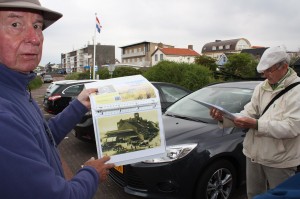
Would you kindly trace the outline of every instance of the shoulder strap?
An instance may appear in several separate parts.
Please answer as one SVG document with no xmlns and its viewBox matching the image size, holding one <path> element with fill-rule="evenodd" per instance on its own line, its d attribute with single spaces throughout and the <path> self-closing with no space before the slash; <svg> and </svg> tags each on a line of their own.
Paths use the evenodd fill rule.
<svg viewBox="0 0 300 199">
<path fill-rule="evenodd" d="M 278 93 L 269 103 L 265 108 L 261 115 L 261 117 L 272 104 L 273 102 L 288 91 L 299 84 L 300 84 L 300 82 L 296 82 L 292 84 L 291 84 L 288 86 L 283 90 Z"/>
</svg>

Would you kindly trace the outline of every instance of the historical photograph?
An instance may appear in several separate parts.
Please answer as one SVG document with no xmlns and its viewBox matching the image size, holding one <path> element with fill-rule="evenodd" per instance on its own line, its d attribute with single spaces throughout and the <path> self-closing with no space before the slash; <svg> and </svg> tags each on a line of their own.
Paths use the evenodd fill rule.
<svg viewBox="0 0 300 199">
<path fill-rule="evenodd" d="M 101 141 L 102 153 L 109 156 L 142 150 L 157 147 L 161 145 L 160 132 L 158 118 L 157 110 L 152 110 L 150 111 L 140 112 L 118 115 L 111 116 L 98 119 L 98 127 L 100 135 L 99 136 Z"/>
</svg>

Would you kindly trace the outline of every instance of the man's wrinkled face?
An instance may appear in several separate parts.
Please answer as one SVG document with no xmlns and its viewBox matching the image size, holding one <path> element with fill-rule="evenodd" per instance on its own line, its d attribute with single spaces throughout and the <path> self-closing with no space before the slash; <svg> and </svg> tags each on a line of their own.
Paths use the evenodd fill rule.
<svg viewBox="0 0 300 199">
<path fill-rule="evenodd" d="M 262 76 L 268 79 L 268 81 L 270 84 L 274 84 L 278 82 L 286 73 L 288 69 L 288 64 L 276 63 L 278 64 L 273 65 L 273 66 L 266 70 L 262 73 Z"/>
<path fill-rule="evenodd" d="M 6 10 L 0 10 L 0 63 L 1 63 L 14 70 L 25 73 L 32 71 L 37 67 L 41 59 L 43 43 L 43 35 L 42 31 L 43 25 L 43 18 L 41 14 L 37 12 L 32 11 Z"/>
</svg>

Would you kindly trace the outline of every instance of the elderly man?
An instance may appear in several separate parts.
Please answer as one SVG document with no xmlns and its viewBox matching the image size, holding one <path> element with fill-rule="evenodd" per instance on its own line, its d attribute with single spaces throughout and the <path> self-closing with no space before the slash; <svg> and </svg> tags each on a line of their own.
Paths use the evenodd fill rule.
<svg viewBox="0 0 300 199">
<path fill-rule="evenodd" d="M 300 164 L 300 111 L 300 86 L 294 87 L 273 102 L 271 106 L 263 113 L 264 110 L 270 101 L 281 91 L 293 83 L 300 82 L 300 79 L 294 70 L 289 67 L 289 57 L 285 50 L 281 47 L 271 47 L 265 51 L 257 67 L 257 71 L 267 79 L 257 86 L 254 91 L 251 101 L 245 106 L 243 111 L 237 115 L 237 118 L 231 121 L 222 116 L 221 112 L 213 108 L 210 113 L 213 118 L 220 121 L 220 125 L 227 127 L 234 125 L 241 128 L 249 128 L 243 143 L 243 152 L 246 157 L 246 167 L 247 191 L 248 199 L 252 198 L 256 195 L 264 192 L 269 188 L 273 188 L 294 174 L 297 166 Z"/>
<path fill-rule="evenodd" d="M 0 198 L 7 199 L 54 199 L 58 198 L 65 199 L 88 199 L 92 198 L 97 189 L 99 182 L 107 179 L 108 169 L 115 165 L 106 163 L 110 157 L 106 157 L 96 160 L 90 160 L 85 163 L 83 168 L 68 182 L 64 177 L 63 170 L 56 147 L 87 111 L 90 108 L 89 95 L 97 90 L 91 89 L 85 90 L 59 115 L 47 122 L 43 119 L 43 115 L 27 89 L 30 80 L 32 80 L 36 75 L 32 72 L 39 63 L 42 55 L 43 37 L 43 30 L 63 16 L 59 13 L 55 12 L 41 6 L 38 0 L 0 0 L 0 130 L 0 155 L 1 159 L 0 170 Z"/>
</svg>

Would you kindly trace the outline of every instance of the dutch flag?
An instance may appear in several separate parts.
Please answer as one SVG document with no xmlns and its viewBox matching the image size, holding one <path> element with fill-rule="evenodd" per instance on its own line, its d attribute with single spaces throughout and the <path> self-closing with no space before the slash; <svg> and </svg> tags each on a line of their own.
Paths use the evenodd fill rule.
<svg viewBox="0 0 300 199">
<path fill-rule="evenodd" d="M 100 33 L 102 26 L 101 27 L 100 22 L 97 16 L 96 17 L 96 28 L 98 32 L 99 33 Z"/>
</svg>

